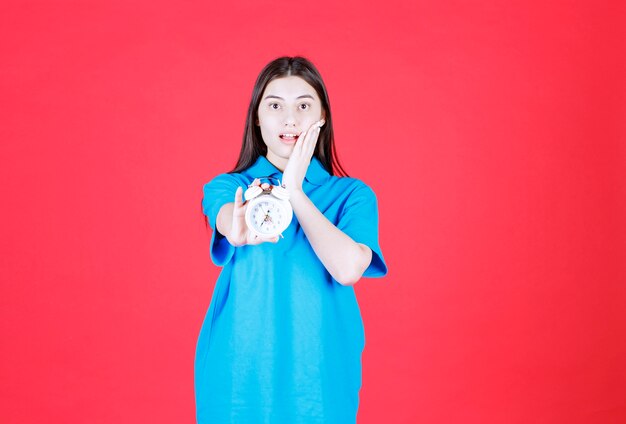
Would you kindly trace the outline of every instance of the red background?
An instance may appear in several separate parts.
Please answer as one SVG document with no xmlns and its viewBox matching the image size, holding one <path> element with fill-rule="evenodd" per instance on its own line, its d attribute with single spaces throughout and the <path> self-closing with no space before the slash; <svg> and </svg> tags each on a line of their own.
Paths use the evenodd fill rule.
<svg viewBox="0 0 626 424">
<path fill-rule="evenodd" d="M 305 55 L 321 70 L 330 94 L 339 156 L 349 173 L 371 185 L 379 197 L 381 245 L 390 270 L 386 279 L 362 279 L 356 286 L 367 334 L 359 423 L 626 423 L 626 288 L 625 9 L 621 1 L 481 1 L 292 2 L 106 1 L 4 1 L 0 7 L 1 111 L 0 355 L 0 420 L 4 423 L 194 423 L 193 363 L 196 340 L 219 270 L 209 260 L 209 239 L 199 207 L 204 182 L 233 166 L 240 147 L 246 110 L 256 75 L 267 62 L 280 55 Z"/>
</svg>

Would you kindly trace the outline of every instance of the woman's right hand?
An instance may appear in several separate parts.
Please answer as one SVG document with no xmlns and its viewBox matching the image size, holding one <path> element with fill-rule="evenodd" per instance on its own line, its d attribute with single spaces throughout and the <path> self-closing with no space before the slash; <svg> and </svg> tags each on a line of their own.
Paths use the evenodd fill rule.
<svg viewBox="0 0 626 424">
<path fill-rule="evenodd" d="M 247 204 L 243 202 L 243 191 L 242 187 L 238 187 L 235 193 L 235 199 L 233 211 L 231 230 L 227 238 L 231 245 L 235 246 L 252 245 L 257 245 L 264 242 L 278 242 L 278 236 L 270 238 L 260 237 L 250 231 L 245 221 L 245 215 Z"/>
</svg>

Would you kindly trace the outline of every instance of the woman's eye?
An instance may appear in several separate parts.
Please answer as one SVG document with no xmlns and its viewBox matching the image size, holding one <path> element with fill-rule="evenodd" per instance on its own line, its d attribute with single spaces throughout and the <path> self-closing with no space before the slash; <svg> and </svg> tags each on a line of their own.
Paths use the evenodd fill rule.
<svg viewBox="0 0 626 424">
<path fill-rule="evenodd" d="M 268 106 L 270 106 L 270 108 L 274 109 L 278 109 L 280 106 L 276 103 L 272 103 Z"/>
<path fill-rule="evenodd" d="M 308 104 L 304 103 L 300 105 L 300 108 L 303 110 L 307 110 L 310 106 Z"/>
</svg>

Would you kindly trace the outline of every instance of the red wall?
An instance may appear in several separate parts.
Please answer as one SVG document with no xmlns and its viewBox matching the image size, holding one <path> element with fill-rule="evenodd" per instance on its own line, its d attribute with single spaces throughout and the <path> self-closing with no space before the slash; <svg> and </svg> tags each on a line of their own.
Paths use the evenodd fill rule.
<svg viewBox="0 0 626 424">
<path fill-rule="evenodd" d="M 350 174 L 368 183 L 379 195 L 381 243 L 390 271 L 385 279 L 363 279 L 356 287 L 367 332 L 359 423 L 626 423 L 626 203 L 625 11 L 624 2 L 465 1 L 305 2 L 113 1 L 3 2 L 0 11 L 0 172 L 2 207 L 0 243 L 0 421 L 4 423 L 189 423 L 194 421 L 193 364 L 196 339 L 219 271 L 209 260 L 209 239 L 199 208 L 203 183 L 234 165 L 241 141 L 246 110 L 255 77 L 266 62 L 280 55 L 305 55 L 318 65 L 330 92 L 339 156 Z"/>
</svg>

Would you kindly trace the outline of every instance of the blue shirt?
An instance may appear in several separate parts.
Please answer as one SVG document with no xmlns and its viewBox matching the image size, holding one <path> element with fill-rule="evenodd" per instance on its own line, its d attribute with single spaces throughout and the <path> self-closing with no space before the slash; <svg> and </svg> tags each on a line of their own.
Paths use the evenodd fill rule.
<svg viewBox="0 0 626 424">
<path fill-rule="evenodd" d="M 234 202 L 236 187 L 245 189 L 256 177 L 273 176 L 282 180 L 282 172 L 261 155 L 252 166 L 240 173 L 218 175 L 203 186 L 203 209 L 213 230 L 210 251 L 212 261 L 223 268 L 215 285 L 212 298 L 198 338 L 194 368 L 197 422 L 201 424 L 310 423 L 355 423 L 361 384 L 361 354 L 365 344 L 363 323 L 353 287 L 340 285 L 326 269 L 315 253 L 294 213 L 292 221 L 278 242 L 234 247 L 215 229 L 217 213 L 225 203 Z M 372 260 L 363 277 L 382 277 L 388 273 L 378 242 L 378 208 L 375 193 L 363 182 L 355 178 L 331 176 L 314 156 L 303 180 L 303 190 L 317 208 L 331 222 L 356 242 L 366 244 L 372 251 Z"/>
</svg>

